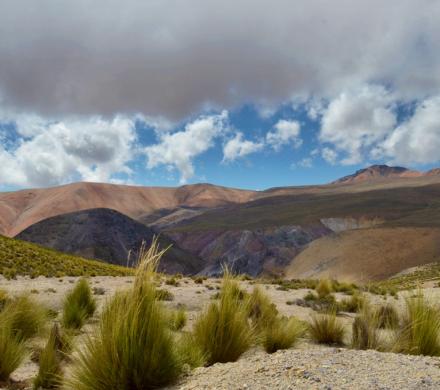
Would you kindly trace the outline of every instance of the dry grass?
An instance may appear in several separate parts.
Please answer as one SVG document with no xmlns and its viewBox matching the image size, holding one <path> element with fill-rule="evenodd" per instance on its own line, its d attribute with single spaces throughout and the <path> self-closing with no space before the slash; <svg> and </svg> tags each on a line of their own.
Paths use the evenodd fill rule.
<svg viewBox="0 0 440 390">
<path fill-rule="evenodd" d="M 248 300 L 243 299 L 241 295 L 236 291 L 241 291 L 238 287 L 237 281 L 227 272 L 225 272 L 219 302 L 213 302 L 209 306 L 198 318 L 194 326 L 194 340 L 205 356 L 208 365 L 220 362 L 222 363 L 236 361 L 252 345 L 254 336 L 253 331 L 248 322 L 248 315 L 249 309 Z"/>
<path fill-rule="evenodd" d="M 330 314 L 313 315 L 309 327 L 309 333 L 312 340 L 320 344 L 338 345 L 342 345 L 344 338 L 345 334 L 345 330 L 344 325 L 340 322 L 335 313 L 328 313 Z"/>
<path fill-rule="evenodd" d="M 273 353 L 279 350 L 287 349 L 293 347 L 302 335 L 303 336 L 307 328 L 304 324 L 295 318 L 278 317 L 268 326 L 267 326 L 263 333 L 263 339 L 262 344 L 266 352 Z"/>
<path fill-rule="evenodd" d="M 123 294 L 117 294 L 104 310 L 99 326 L 94 335 L 87 340 L 83 349 L 78 352 L 78 357 L 75 362 L 72 374 L 66 385 L 66 389 L 79 390 L 108 390 L 112 389 L 125 390 L 136 390 L 157 388 L 174 381 L 180 374 L 182 367 L 182 362 L 172 334 L 167 324 L 167 314 L 157 297 L 154 281 L 156 267 L 164 251 L 159 251 L 157 241 L 154 241 L 149 250 L 142 249 L 135 281 L 132 289 Z"/>
<path fill-rule="evenodd" d="M 84 279 L 80 279 L 73 290 L 67 294 L 63 306 L 63 312 L 62 323 L 65 328 L 70 329 L 81 329 L 87 319 L 93 315 L 96 309 L 96 302 L 94 298 L 88 282 Z"/>
<path fill-rule="evenodd" d="M 26 350 L 24 345 L 24 341 L 18 340 L 14 335 L 11 329 L 5 323 L 0 323 L 0 381 L 7 381 L 11 373 L 20 366 L 26 355 Z"/>
</svg>

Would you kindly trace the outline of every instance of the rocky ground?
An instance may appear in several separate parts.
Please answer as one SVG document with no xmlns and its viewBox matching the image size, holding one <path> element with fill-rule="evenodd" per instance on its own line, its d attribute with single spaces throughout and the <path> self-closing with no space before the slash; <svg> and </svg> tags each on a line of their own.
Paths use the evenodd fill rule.
<svg viewBox="0 0 440 390">
<path fill-rule="evenodd" d="M 270 355 L 257 348 L 247 352 L 237 363 L 217 364 L 211 367 L 197 369 L 183 377 L 180 382 L 168 389 L 390 389 L 440 389 L 440 359 L 405 355 L 319 346 L 305 340 L 295 348 Z M 0 288 L 12 294 L 30 293 L 32 297 L 54 310 L 60 311 L 65 293 L 73 287 L 77 279 L 72 277 L 56 278 L 41 278 L 32 279 L 20 277 L 16 280 L 7 280 L 0 276 Z M 188 310 L 188 320 L 187 329 L 190 329 L 200 310 L 211 302 L 211 297 L 219 291 L 221 280 L 209 279 L 200 284 L 188 278 L 178 280 L 179 286 L 166 285 L 165 278 L 160 288 L 169 290 L 174 295 L 174 300 L 164 303 L 171 308 L 183 306 Z M 282 314 L 308 320 L 315 313 L 310 309 L 292 304 L 296 299 L 301 298 L 309 291 L 305 289 L 284 291 L 276 285 L 264 284 L 260 287 L 267 293 Z M 129 288 L 133 282 L 133 277 L 92 277 L 90 281 L 91 287 L 96 289 L 99 310 L 116 291 Z M 13 375 L 14 380 L 30 382 L 37 372 L 38 366 L 29 359 Z M 398 299 L 373 295 L 369 298 L 376 303 L 387 300 L 399 307 L 403 307 L 403 293 Z M 425 294 L 436 300 L 440 293 L 438 288 L 425 289 Z M 340 317 L 346 324 L 349 331 L 353 315 L 345 314 Z M 89 332 L 97 322 L 96 316 L 88 325 L 83 328 L 83 332 Z M 252 282 L 242 281 L 242 287 L 250 292 L 253 287 Z M 338 299 L 342 298 L 343 294 L 336 294 Z"/>
</svg>

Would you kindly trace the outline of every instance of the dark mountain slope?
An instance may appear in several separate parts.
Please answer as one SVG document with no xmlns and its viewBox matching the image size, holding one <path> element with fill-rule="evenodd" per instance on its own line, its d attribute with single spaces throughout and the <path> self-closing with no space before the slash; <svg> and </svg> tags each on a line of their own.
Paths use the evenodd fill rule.
<svg viewBox="0 0 440 390">
<path fill-rule="evenodd" d="M 152 229 L 114 210 L 100 208 L 65 214 L 43 220 L 29 227 L 19 234 L 17 238 L 69 253 L 89 258 L 99 259 L 113 264 L 134 266 L 137 256 L 137 252 L 144 240 L 149 246 L 155 234 Z M 164 272 L 192 274 L 200 270 L 202 266 L 199 258 L 180 249 L 170 240 L 164 237 L 159 237 L 160 243 L 163 248 L 173 245 L 165 254 L 159 268 Z M 130 258 L 128 259 L 129 252 L 131 252 Z"/>
</svg>

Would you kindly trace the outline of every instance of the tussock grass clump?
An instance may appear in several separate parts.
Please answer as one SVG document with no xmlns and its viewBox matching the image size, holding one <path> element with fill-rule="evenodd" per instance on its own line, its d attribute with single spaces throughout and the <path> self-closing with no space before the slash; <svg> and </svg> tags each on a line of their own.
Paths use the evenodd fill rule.
<svg viewBox="0 0 440 390">
<path fill-rule="evenodd" d="M 377 326 L 380 328 L 395 329 L 399 327 L 399 316 L 394 306 L 390 304 L 385 304 L 387 305 L 382 305 L 376 309 L 378 320 Z"/>
<path fill-rule="evenodd" d="M 122 294 L 117 294 L 108 304 L 104 310 L 96 333 L 85 341 L 84 348 L 78 352 L 78 356 L 74 363 L 71 377 L 67 381 L 66 388 L 74 390 L 138 390 L 151 389 L 163 386 L 174 381 L 182 371 L 182 360 L 171 331 L 168 326 L 168 317 L 165 309 L 157 298 L 154 280 L 156 267 L 164 251 L 159 251 L 156 239 L 148 250 L 141 249 L 136 278 L 132 289 Z"/>
<path fill-rule="evenodd" d="M 317 293 L 320 298 L 326 297 L 328 295 L 333 292 L 333 283 L 328 279 L 321 279 L 315 289 Z"/>
<path fill-rule="evenodd" d="M 186 311 L 182 308 L 180 308 L 180 309 L 172 311 L 170 314 L 170 328 L 175 331 L 178 331 L 184 328 L 185 324 L 186 326 L 187 318 Z"/>
<path fill-rule="evenodd" d="M 313 341 L 322 344 L 329 344 L 342 345 L 345 334 L 345 329 L 343 324 L 337 318 L 335 313 L 327 313 L 329 314 L 315 315 L 313 316 L 310 324 L 309 325 L 309 333 Z"/>
<path fill-rule="evenodd" d="M 195 340 L 193 333 L 182 333 L 178 341 L 178 352 L 181 360 L 183 364 L 187 364 L 189 367 L 194 368 L 204 366 L 206 363 L 206 356 L 203 351 L 199 344 Z"/>
<path fill-rule="evenodd" d="M 352 325 L 352 348 L 364 350 L 371 349 L 381 350 L 382 349 L 379 337 L 378 328 L 380 321 L 377 310 L 372 309 L 367 303 L 359 314 L 357 315 Z"/>
<path fill-rule="evenodd" d="M 93 315 L 96 309 L 96 302 L 89 285 L 86 279 L 80 279 L 77 283 L 73 290 L 67 294 L 63 306 L 63 314 L 62 323 L 65 328 L 70 329 L 80 329 L 84 324 L 87 319 Z"/>
<path fill-rule="evenodd" d="M 165 289 L 156 289 L 156 295 L 158 299 L 158 300 L 165 301 L 172 301 L 174 300 L 174 296 L 169 290 Z"/>
<path fill-rule="evenodd" d="M 42 351 L 39 358 L 39 369 L 38 374 L 33 383 L 33 388 L 37 390 L 41 388 L 50 389 L 58 388 L 61 384 L 62 375 L 61 362 L 61 348 L 65 347 L 57 324 L 54 324 L 50 334 L 49 338 L 45 347 Z"/>
<path fill-rule="evenodd" d="M 14 335 L 10 327 L 6 324 L 0 322 L 0 381 L 7 381 L 11 373 L 15 371 L 20 365 L 24 359 L 26 355 L 26 350 L 24 345 L 24 341 L 19 340 Z"/>
<path fill-rule="evenodd" d="M 195 342 L 206 356 L 207 364 L 210 365 L 218 362 L 222 363 L 236 361 L 252 345 L 254 337 L 253 331 L 248 321 L 248 312 L 249 314 L 248 300 L 242 299 L 238 293 L 239 289 L 236 280 L 226 271 L 223 278 L 223 284 L 219 301 L 211 303 L 205 311 L 200 315 L 195 324 L 193 333 Z"/>
<path fill-rule="evenodd" d="M 365 297 L 360 293 L 356 292 L 349 298 L 346 298 L 341 301 L 338 305 L 338 309 L 341 311 L 350 312 L 350 313 L 354 313 L 358 312 L 362 310 L 366 303 Z"/>
<path fill-rule="evenodd" d="M 406 299 L 406 313 L 403 318 L 401 330 L 397 331 L 396 338 L 396 343 L 393 349 L 398 352 L 416 355 L 436 356 L 440 356 L 440 341 L 439 337 L 440 331 L 440 315 L 438 311 L 435 307 L 428 303 L 424 296 L 419 294 L 417 297 Z"/>
<path fill-rule="evenodd" d="M 0 289 L 0 312 L 1 312 L 8 301 L 9 300 L 9 296 L 7 292 L 4 290 Z"/>
<path fill-rule="evenodd" d="M 21 295 L 23 296 L 15 297 L 7 302 L 0 314 L 0 326 L 8 326 L 14 336 L 20 341 L 25 341 L 39 334 L 45 327 L 48 318 L 46 309 L 41 305 L 26 295 Z"/>
<path fill-rule="evenodd" d="M 290 318 L 280 317 L 282 318 L 277 318 L 268 326 L 266 328 L 263 334 L 263 339 L 262 344 L 267 353 L 273 353 L 279 350 L 291 348 L 305 332 L 306 328 L 304 324 L 295 318 Z"/>
<path fill-rule="evenodd" d="M 252 293 L 249 297 L 248 309 L 249 311 L 249 316 L 253 322 L 257 326 L 261 325 L 263 326 L 275 320 L 278 315 L 278 311 L 275 305 L 271 301 L 267 295 L 258 287 L 254 287 Z"/>
</svg>

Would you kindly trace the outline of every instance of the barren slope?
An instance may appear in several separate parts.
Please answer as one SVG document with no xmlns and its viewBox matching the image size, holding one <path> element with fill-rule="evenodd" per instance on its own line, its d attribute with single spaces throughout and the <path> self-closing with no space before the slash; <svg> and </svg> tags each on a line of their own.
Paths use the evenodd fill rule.
<svg viewBox="0 0 440 390">
<path fill-rule="evenodd" d="M 378 280 L 387 278 L 407 268 L 440 261 L 440 228 L 374 228 L 348 231 L 323 237 L 309 244 L 307 248 L 292 260 L 290 265 L 285 269 L 286 278 L 319 278 L 326 277 L 358 281 Z"/>
<path fill-rule="evenodd" d="M 206 184 L 201 184 L 176 188 L 146 187 L 127 186 L 91 183 L 76 183 L 59 187 L 44 189 L 26 190 L 7 193 L 0 193 L 0 233 L 9 236 L 15 236 L 30 225 L 47 218 L 58 215 L 82 210 L 98 208 L 108 208 L 118 211 L 135 219 L 159 209 L 166 208 L 170 209 L 180 206 L 205 207 L 215 207 L 234 202 L 243 202 L 249 200 L 255 192 L 219 187 Z"/>
</svg>

